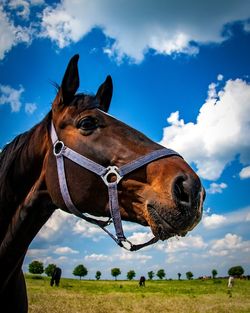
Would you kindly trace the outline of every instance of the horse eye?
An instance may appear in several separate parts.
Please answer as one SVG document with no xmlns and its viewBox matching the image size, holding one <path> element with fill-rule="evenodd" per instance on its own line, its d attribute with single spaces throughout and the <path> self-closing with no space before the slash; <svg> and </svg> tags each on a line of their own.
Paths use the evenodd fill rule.
<svg viewBox="0 0 250 313">
<path fill-rule="evenodd" d="M 78 126 L 78 128 L 80 128 L 84 130 L 88 130 L 87 131 L 96 129 L 98 126 L 98 124 L 97 119 L 89 116 L 87 117 L 86 117 L 79 121 Z"/>
</svg>

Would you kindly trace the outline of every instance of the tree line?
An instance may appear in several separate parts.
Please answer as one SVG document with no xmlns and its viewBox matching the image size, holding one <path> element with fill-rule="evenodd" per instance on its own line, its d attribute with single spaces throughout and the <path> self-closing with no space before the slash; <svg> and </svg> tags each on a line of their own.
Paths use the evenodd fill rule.
<svg viewBox="0 0 250 313">
<path fill-rule="evenodd" d="M 30 263 L 28 269 L 30 273 L 35 274 L 41 274 L 45 273 L 48 276 L 52 276 L 54 271 L 57 266 L 54 264 L 49 264 L 45 269 L 42 262 L 34 260 Z M 78 264 L 73 270 L 72 274 L 79 277 L 80 279 L 88 274 L 88 269 L 82 264 Z M 147 274 L 149 280 L 153 280 L 154 276 L 161 280 L 165 278 L 166 274 L 164 269 L 160 269 L 156 272 L 150 270 Z M 244 274 L 244 270 L 242 266 L 238 265 L 238 266 L 231 267 L 228 271 L 228 275 L 233 276 L 239 277 Z M 111 268 L 111 276 L 116 280 L 119 275 L 121 275 L 121 271 L 120 268 Z M 129 270 L 127 273 L 127 279 L 130 280 L 134 279 L 136 276 L 136 272 L 133 270 Z M 189 271 L 185 273 L 186 279 L 190 280 L 194 278 L 193 272 Z M 212 276 L 211 276 L 214 280 L 219 273 L 215 268 L 211 271 Z M 96 280 L 100 280 L 102 273 L 98 270 L 95 275 Z M 181 280 L 182 274 L 177 272 L 178 280 Z"/>
</svg>

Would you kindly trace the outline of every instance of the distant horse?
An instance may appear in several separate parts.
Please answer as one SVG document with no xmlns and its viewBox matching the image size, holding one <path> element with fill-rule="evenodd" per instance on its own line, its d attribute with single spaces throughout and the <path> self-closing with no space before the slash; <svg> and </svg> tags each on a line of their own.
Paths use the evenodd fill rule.
<svg viewBox="0 0 250 313">
<path fill-rule="evenodd" d="M 59 285 L 62 271 L 61 268 L 57 267 L 55 267 L 54 271 L 53 271 L 51 279 L 50 284 L 52 287 L 55 283 L 55 287 L 56 286 L 58 287 Z"/>
<path fill-rule="evenodd" d="M 150 243 L 177 235 L 183 236 L 197 224 L 201 218 L 203 201 L 205 192 L 198 177 L 178 153 L 162 147 L 139 132 L 107 114 L 111 100 L 113 87 L 111 77 L 108 76 L 95 95 L 75 94 L 79 86 L 78 64 L 79 55 L 75 55 L 70 61 L 52 105 L 52 109 L 42 121 L 30 130 L 18 136 L 4 148 L 0 155 L 0 312 L 5 313 L 26 313 L 28 309 L 25 281 L 21 270 L 24 258 L 30 243 L 55 210 L 59 208 L 96 224 L 105 229 L 106 223 L 83 215 L 84 212 L 97 216 L 111 217 L 115 226 L 116 236 L 110 234 L 118 244 L 130 250 L 135 250 L 142 247 L 131 244 L 123 234 L 121 219 L 138 223 L 145 226 L 149 225 L 155 237 Z M 140 107 L 143 115 L 143 106 Z"/>
<path fill-rule="evenodd" d="M 144 276 L 141 276 L 139 282 L 139 286 L 142 287 L 142 286 L 145 287 L 145 283 L 146 279 Z"/>
</svg>

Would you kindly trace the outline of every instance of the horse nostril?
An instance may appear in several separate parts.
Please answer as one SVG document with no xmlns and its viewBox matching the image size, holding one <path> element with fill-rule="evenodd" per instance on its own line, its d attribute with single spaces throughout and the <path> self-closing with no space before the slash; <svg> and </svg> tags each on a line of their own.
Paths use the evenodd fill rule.
<svg viewBox="0 0 250 313">
<path fill-rule="evenodd" d="M 187 204 L 189 203 L 190 198 L 190 194 L 188 189 L 185 183 L 186 179 L 184 176 L 181 176 L 177 178 L 174 184 L 173 191 L 175 197 L 178 202 L 183 202 Z"/>
<path fill-rule="evenodd" d="M 191 176 L 187 175 L 182 175 L 178 177 L 177 177 L 174 183 L 173 188 L 173 193 L 176 200 L 177 201 L 182 204 L 188 205 L 192 205 L 193 202 L 198 200 L 199 195 L 201 187 L 200 181 L 195 179 Z"/>
</svg>

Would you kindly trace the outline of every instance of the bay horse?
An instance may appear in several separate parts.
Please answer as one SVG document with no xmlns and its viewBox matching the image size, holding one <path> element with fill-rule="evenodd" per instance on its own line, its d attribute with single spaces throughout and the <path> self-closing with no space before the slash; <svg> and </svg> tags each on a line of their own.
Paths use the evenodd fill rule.
<svg viewBox="0 0 250 313">
<path fill-rule="evenodd" d="M 26 288 L 22 268 L 24 258 L 30 243 L 55 210 L 59 208 L 65 211 L 76 215 L 98 225 L 104 229 L 107 224 L 92 217 L 88 217 L 83 213 L 111 218 L 115 226 L 116 236 L 110 235 L 119 245 L 131 250 L 136 250 L 144 245 L 135 246 L 127 240 L 122 229 L 121 219 L 151 227 L 154 238 L 147 244 L 155 242 L 159 239 L 164 240 L 175 235 L 184 236 L 200 221 L 205 193 L 198 176 L 177 152 L 164 148 L 136 130 L 116 119 L 107 113 L 110 105 L 113 90 L 112 79 L 108 76 L 95 95 L 76 93 L 79 87 L 78 60 L 80 55 L 74 55 L 69 63 L 52 105 L 52 109 L 42 121 L 30 130 L 18 136 L 4 148 L 0 155 L 0 304 L 2 313 L 26 313 L 28 309 Z"/>
</svg>

